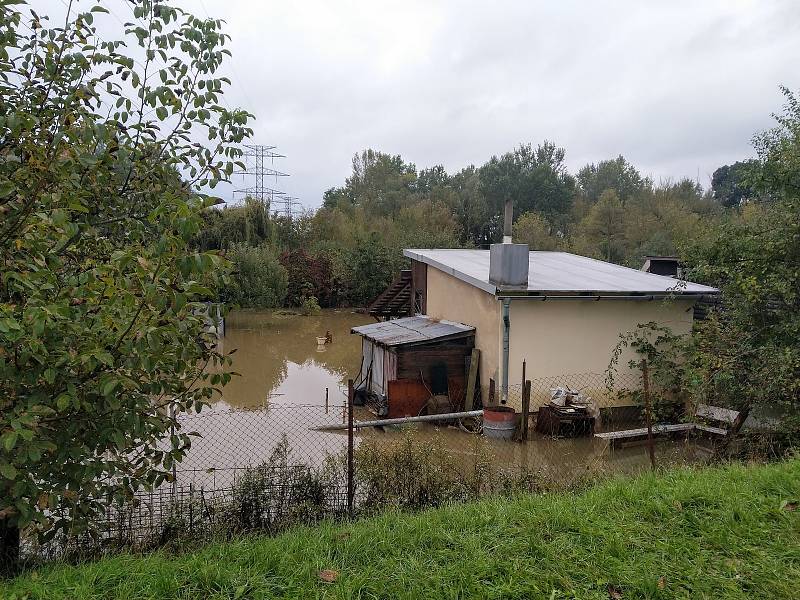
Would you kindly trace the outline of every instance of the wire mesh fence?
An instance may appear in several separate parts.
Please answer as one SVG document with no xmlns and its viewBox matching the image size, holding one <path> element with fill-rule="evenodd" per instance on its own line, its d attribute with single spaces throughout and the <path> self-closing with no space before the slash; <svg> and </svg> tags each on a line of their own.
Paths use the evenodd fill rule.
<svg viewBox="0 0 800 600">
<path fill-rule="evenodd" d="M 651 466 L 641 436 L 619 445 L 601 435 L 643 427 L 645 421 L 641 397 L 641 377 L 634 373 L 617 377 L 610 387 L 603 374 L 581 374 L 535 379 L 508 388 L 506 412 L 514 416 L 505 437 L 498 437 L 486 427 L 488 417 L 439 417 L 433 422 L 364 427 L 364 422 L 376 419 L 366 408 L 343 405 L 307 405 L 273 404 L 250 410 L 214 409 L 178 417 L 181 431 L 197 433 L 184 460 L 173 469 L 174 481 L 136 495 L 126 504 L 105 503 L 93 537 L 63 535 L 42 546 L 28 540 L 29 555 L 48 558 L 77 552 L 82 554 L 120 548 L 146 548 L 194 538 L 254 531 L 273 533 L 293 524 L 365 514 L 390 507 L 417 508 L 515 490 L 533 491 L 569 488 L 611 473 L 632 473 Z M 708 456 L 688 429 L 658 445 L 656 456 L 660 464 L 696 461 Z M 353 426 L 348 427 L 351 409 Z"/>
</svg>

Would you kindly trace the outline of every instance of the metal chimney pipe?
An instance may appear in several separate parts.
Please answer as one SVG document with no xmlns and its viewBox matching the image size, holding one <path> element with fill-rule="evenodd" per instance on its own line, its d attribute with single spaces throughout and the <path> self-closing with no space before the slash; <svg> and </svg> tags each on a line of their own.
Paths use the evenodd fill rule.
<svg viewBox="0 0 800 600">
<path fill-rule="evenodd" d="M 513 212 L 513 202 L 510 198 L 505 201 L 504 218 L 504 232 L 503 243 L 508 244 L 512 243 Z"/>
</svg>

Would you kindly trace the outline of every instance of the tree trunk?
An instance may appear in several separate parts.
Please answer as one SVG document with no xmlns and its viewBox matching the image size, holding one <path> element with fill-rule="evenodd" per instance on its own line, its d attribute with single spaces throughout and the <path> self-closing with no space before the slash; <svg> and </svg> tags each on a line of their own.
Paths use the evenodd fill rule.
<svg viewBox="0 0 800 600">
<path fill-rule="evenodd" d="M 9 525 L 8 519 L 0 519 L 0 575 L 11 575 L 15 573 L 19 566 L 20 552 L 20 531 L 16 525 Z"/>
</svg>

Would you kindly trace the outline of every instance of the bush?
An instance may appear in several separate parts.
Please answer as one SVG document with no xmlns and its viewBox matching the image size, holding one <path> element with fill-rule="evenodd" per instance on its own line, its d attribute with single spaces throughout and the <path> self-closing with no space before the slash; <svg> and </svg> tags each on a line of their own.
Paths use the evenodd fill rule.
<svg viewBox="0 0 800 600">
<path fill-rule="evenodd" d="M 254 247 L 243 244 L 232 245 L 228 255 L 234 267 L 228 283 L 223 290 L 222 297 L 223 301 L 232 303 L 244 308 L 275 308 L 283 305 L 287 291 L 287 273 L 274 254 L 268 247 L 263 245 Z"/>
<path fill-rule="evenodd" d="M 312 296 L 305 299 L 302 303 L 300 307 L 300 311 L 303 315 L 307 316 L 311 316 L 316 315 L 320 313 L 321 309 L 317 300 L 315 297 Z"/>
</svg>

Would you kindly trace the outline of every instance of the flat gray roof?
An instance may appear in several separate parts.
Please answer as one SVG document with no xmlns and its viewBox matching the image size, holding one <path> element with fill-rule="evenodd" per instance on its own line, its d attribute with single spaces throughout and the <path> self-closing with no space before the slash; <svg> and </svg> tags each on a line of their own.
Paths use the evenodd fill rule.
<svg viewBox="0 0 800 600">
<path fill-rule="evenodd" d="M 442 320 L 437 320 L 424 316 L 413 316 L 355 327 L 351 329 L 351 333 L 356 333 L 372 341 L 385 346 L 396 346 L 459 338 L 474 334 L 475 328 L 460 323 Z"/>
<path fill-rule="evenodd" d="M 528 294 L 599 294 L 622 295 L 629 294 L 664 295 L 698 295 L 719 293 L 716 288 L 659 275 L 565 252 L 531 251 L 529 257 Z M 438 269 L 491 294 L 498 294 L 497 286 L 489 281 L 489 250 L 441 249 L 405 249 L 404 255 Z"/>
</svg>

